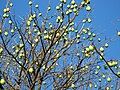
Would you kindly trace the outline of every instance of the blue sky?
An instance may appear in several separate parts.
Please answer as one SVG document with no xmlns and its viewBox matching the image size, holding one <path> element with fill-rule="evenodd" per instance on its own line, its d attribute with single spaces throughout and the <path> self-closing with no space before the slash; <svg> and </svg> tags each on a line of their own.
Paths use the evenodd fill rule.
<svg viewBox="0 0 120 90">
<path fill-rule="evenodd" d="M 93 20 L 92 24 L 91 24 L 95 32 L 99 34 L 99 33 L 103 33 L 99 35 L 101 36 L 99 37 L 105 38 L 103 37 L 111 38 L 115 38 L 115 40 L 113 40 L 110 44 L 109 50 L 108 48 L 106 51 L 106 58 L 109 59 L 119 59 L 120 61 L 120 37 L 117 36 L 117 30 L 120 31 L 120 9 L 119 11 L 120 7 L 120 0 L 91 0 L 91 5 L 93 9 L 93 13 L 92 11 L 91 16 Z M 27 15 L 28 11 L 28 0 L 11 0 L 14 2 L 13 13 L 14 11 L 16 15 L 19 16 L 23 17 L 23 16 Z M 40 7 L 41 12 L 45 13 L 46 10 L 48 5 L 49 0 L 35 0 L 33 1 L 37 4 L 38 2 Z M 0 0 L 0 16 L 2 15 L 2 11 L 5 6 L 6 6 L 6 1 L 8 0 Z M 59 1 L 60 0 L 51 0 L 51 6 L 52 4 L 53 8 L 55 8 Z M 79 0 L 75 0 L 78 2 L 79 2 Z"/>
<path fill-rule="evenodd" d="M 93 13 L 92 11 L 91 16 L 93 19 L 92 27 L 96 30 L 93 30 L 98 33 L 102 33 L 103 34 L 99 36 L 102 37 L 106 36 L 104 37 L 116 38 L 116 40 L 115 40 L 110 43 L 110 47 L 106 52 L 107 57 L 108 55 L 108 59 L 114 58 L 119 59 L 120 59 L 120 37 L 117 36 L 117 30 L 119 30 L 120 32 L 120 10 L 119 12 L 120 6 L 120 0 L 91 0 L 91 5 L 93 9 Z M 28 7 L 28 0 L 12 0 L 14 3 L 14 7 L 13 12 L 14 10 L 15 14 L 21 16 L 21 17 L 27 15 Z M 44 12 L 47 8 L 47 7 L 49 0 L 34 0 L 35 3 L 39 3 L 40 9 L 44 14 L 46 12 Z M 7 0 L 0 0 L 0 16 L 2 13 L 2 9 L 5 7 L 6 3 Z M 51 5 L 52 5 L 54 9 L 56 5 L 57 3 L 58 5 L 59 0 L 51 0 Z M 75 0 L 78 2 L 79 2 L 79 0 Z"/>
</svg>

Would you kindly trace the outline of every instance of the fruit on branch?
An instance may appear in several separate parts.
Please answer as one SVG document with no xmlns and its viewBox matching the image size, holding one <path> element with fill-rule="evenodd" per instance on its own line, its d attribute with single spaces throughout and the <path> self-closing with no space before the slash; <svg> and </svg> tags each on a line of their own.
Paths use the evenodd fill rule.
<svg viewBox="0 0 120 90">
<path fill-rule="evenodd" d="M 5 84 L 5 80 L 3 79 L 1 79 L 0 82 L 1 85 Z"/>
<path fill-rule="evenodd" d="M 117 63 L 119 62 L 112 60 L 107 62 L 110 67 L 114 67 L 115 66 L 119 64 Z"/>
<path fill-rule="evenodd" d="M 47 10 L 50 11 L 51 9 L 51 7 L 49 5 Z"/>
<path fill-rule="evenodd" d="M 14 29 L 11 29 L 11 33 L 14 33 Z"/>
<path fill-rule="evenodd" d="M 107 86 L 105 90 L 110 90 L 110 87 Z"/>
<path fill-rule="evenodd" d="M 60 0 L 60 2 L 65 4 L 67 1 L 65 0 Z"/>
<path fill-rule="evenodd" d="M 107 48 L 109 46 L 108 43 L 105 43 L 105 47 Z"/>
<path fill-rule="evenodd" d="M 5 13 L 9 12 L 10 10 L 10 8 L 6 8 L 2 11 Z"/>
<path fill-rule="evenodd" d="M 27 3 L 31 6 L 32 5 L 32 1 L 30 1 Z"/>
<path fill-rule="evenodd" d="M 72 0 L 71 3 L 73 6 L 75 4 L 75 0 Z"/>
<path fill-rule="evenodd" d="M 117 34 L 118 34 L 119 37 L 120 35 L 120 31 L 119 30 Z"/>
<path fill-rule="evenodd" d="M 91 9 L 91 8 L 88 4 L 86 7 L 87 12 L 88 11 L 92 10 Z"/>
<path fill-rule="evenodd" d="M 39 13 L 38 15 L 39 17 L 42 16 L 42 13 Z"/>
<path fill-rule="evenodd" d="M 111 78 L 109 76 L 107 79 L 108 82 L 111 82 Z"/>
<path fill-rule="evenodd" d="M 94 46 L 92 45 L 90 45 L 89 48 L 90 51 L 93 51 L 94 50 Z"/>
<path fill-rule="evenodd" d="M 86 34 L 87 34 L 87 29 L 82 29 L 82 32 Z"/>
<path fill-rule="evenodd" d="M 91 23 L 92 22 L 91 18 L 87 18 L 88 23 Z"/>
<path fill-rule="evenodd" d="M 105 78 L 106 77 L 105 74 L 102 74 L 102 77 Z"/>
<path fill-rule="evenodd" d="M 96 76 L 99 72 L 97 69 L 95 72 Z"/>
<path fill-rule="evenodd" d="M 10 7 L 14 6 L 13 5 L 13 3 L 10 3 Z"/>
<path fill-rule="evenodd" d="M 76 37 L 77 38 L 78 38 L 79 40 L 80 36 L 78 33 Z"/>
<path fill-rule="evenodd" d="M 40 6 L 37 4 L 36 3 L 35 8 L 38 8 Z"/>
<path fill-rule="evenodd" d="M 72 83 L 71 88 L 75 88 L 75 84 L 73 84 Z"/>
<path fill-rule="evenodd" d="M 32 16 L 33 19 L 36 18 L 36 14 L 34 13 Z"/>
<path fill-rule="evenodd" d="M 104 52 L 104 48 L 102 47 L 100 47 L 100 51 L 103 52 Z"/>
<path fill-rule="evenodd" d="M 90 51 L 89 47 L 88 47 L 85 49 L 88 53 Z"/>
<path fill-rule="evenodd" d="M 100 66 L 98 64 L 97 69 L 100 69 Z"/>
<path fill-rule="evenodd" d="M 6 32 L 5 30 L 4 35 L 7 36 L 8 34 L 7 30 Z"/>
<path fill-rule="evenodd" d="M 87 23 L 85 22 L 88 20 L 84 19 L 82 21 L 83 23 Z"/>
<path fill-rule="evenodd" d="M 116 75 L 119 75 L 120 77 L 120 71 L 116 73 L 118 74 Z"/>
<path fill-rule="evenodd" d="M 33 20 L 32 16 L 30 16 L 28 20 L 31 21 Z"/>
<path fill-rule="evenodd" d="M 91 84 L 90 82 L 89 87 L 92 88 L 92 83 Z"/>
<path fill-rule="evenodd" d="M 101 80 L 103 79 L 99 79 L 99 82 L 103 81 Z"/>
<path fill-rule="evenodd" d="M 0 55 L 3 51 L 3 48 L 1 46 L 0 49 Z"/>
<path fill-rule="evenodd" d="M 7 22 L 10 24 L 12 24 L 12 21 L 10 20 Z"/>
<path fill-rule="evenodd" d="M 28 69 L 29 73 L 33 73 L 34 69 L 31 67 L 30 69 L 29 67 L 29 71 Z"/>
<path fill-rule="evenodd" d="M 97 85 L 95 83 L 94 87 L 97 88 Z"/>
<path fill-rule="evenodd" d="M 68 10 L 70 7 L 70 5 L 67 5 Z"/>
<path fill-rule="evenodd" d="M 56 10 L 60 10 L 60 6 L 56 6 Z"/>
<path fill-rule="evenodd" d="M 94 33 L 91 35 L 94 37 L 96 37 L 96 34 Z"/>
<path fill-rule="evenodd" d="M 1 35 L 2 31 L 0 28 L 0 33 Z"/>
<path fill-rule="evenodd" d="M 6 7 L 3 11 L 5 14 L 7 11 Z"/>
<path fill-rule="evenodd" d="M 28 19 L 27 24 L 29 27 L 31 23 Z"/>
</svg>

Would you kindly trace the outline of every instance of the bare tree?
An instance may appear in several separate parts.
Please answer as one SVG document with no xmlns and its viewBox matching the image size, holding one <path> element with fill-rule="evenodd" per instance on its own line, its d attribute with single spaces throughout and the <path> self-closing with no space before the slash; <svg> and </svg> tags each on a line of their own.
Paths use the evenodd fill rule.
<svg viewBox="0 0 120 90">
<path fill-rule="evenodd" d="M 104 51 L 109 47 L 109 40 L 103 40 L 101 41 L 99 37 L 94 33 L 93 29 L 89 25 L 92 21 L 90 14 L 92 10 L 89 0 L 81 1 L 83 2 L 76 3 L 75 0 L 71 0 L 70 2 L 66 2 L 66 0 L 60 0 L 59 4 L 56 7 L 56 12 L 51 15 L 51 4 L 49 4 L 47 10 L 46 15 L 44 15 L 40 12 L 38 3 L 34 6 L 32 0 L 29 0 L 28 5 L 29 3 L 29 9 L 28 16 L 24 17 L 25 18 L 19 17 L 23 20 L 18 20 L 17 16 L 11 11 L 13 4 L 10 0 L 7 5 L 3 11 L 3 15 L 1 16 L 0 29 L 0 61 L 1 73 L 0 71 L 1 76 L 0 87 L 5 89 L 14 90 L 68 90 L 66 89 L 81 90 L 95 89 L 103 90 L 101 89 L 110 90 L 111 87 L 116 90 L 120 89 L 119 85 L 120 85 L 119 79 L 120 77 L 120 72 L 119 61 L 114 59 L 106 60 Z M 86 10 L 87 14 L 85 14 L 84 18 L 80 18 L 80 14 L 81 10 Z M 116 82 L 114 84 L 110 81 Z M 111 85 L 117 85 L 115 87 Z"/>
</svg>

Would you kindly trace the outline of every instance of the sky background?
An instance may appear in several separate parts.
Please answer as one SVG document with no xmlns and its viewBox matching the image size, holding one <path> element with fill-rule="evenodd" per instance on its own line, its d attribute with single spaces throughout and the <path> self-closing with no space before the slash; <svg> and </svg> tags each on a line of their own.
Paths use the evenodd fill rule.
<svg viewBox="0 0 120 90">
<path fill-rule="evenodd" d="M 109 50 L 108 48 L 106 51 L 106 55 L 108 59 L 112 59 L 112 58 L 116 59 L 120 59 L 120 37 L 117 36 L 117 31 L 120 31 L 120 0 L 91 0 L 91 5 L 93 9 L 93 13 L 92 11 L 91 16 L 93 20 L 92 24 L 91 24 L 94 29 L 95 32 L 100 34 L 100 37 L 104 38 L 105 37 L 110 38 L 114 38 L 114 39 L 110 44 Z M 26 15 L 27 15 L 28 11 L 28 0 L 12 0 L 14 3 L 13 11 L 19 18 L 19 16 L 22 17 Z M 38 3 L 40 7 L 41 12 L 45 13 L 46 10 L 48 5 L 49 0 L 34 0 L 35 5 L 36 4 Z M 6 6 L 6 1 L 8 0 L 0 0 L 0 16 L 2 15 L 2 11 L 5 6 Z M 51 0 L 51 4 L 53 7 L 54 8 L 55 8 L 57 4 L 58 5 L 59 0 Z M 79 2 L 81 1 L 77 0 L 75 1 Z"/>
<path fill-rule="evenodd" d="M 120 60 L 120 37 L 118 36 L 117 35 L 117 31 L 120 31 L 120 0 L 91 0 L 91 5 L 93 9 L 93 11 L 90 16 L 92 17 L 93 21 L 91 25 L 92 28 L 93 26 L 93 30 L 97 33 L 98 33 L 101 38 L 107 37 L 108 38 L 112 38 L 113 40 L 109 45 L 109 49 L 107 49 L 105 55 L 106 53 L 106 57 L 104 58 L 111 59 L 116 59 Z M 21 17 L 28 15 L 28 0 L 12 0 L 14 5 L 13 7 L 13 11 L 17 16 L 19 19 L 19 15 Z M 48 4 L 49 0 L 34 0 L 34 4 L 39 4 L 40 8 L 40 11 L 43 13 L 47 13 L 44 11 L 46 11 Z M 4 9 L 6 5 L 6 1 L 8 0 L 0 0 L 0 19 L 3 12 L 3 7 Z M 52 8 L 55 8 L 58 4 L 59 0 L 51 0 L 51 4 Z M 77 0 L 75 1 L 79 2 L 82 0 Z M 82 17 L 84 16 L 80 16 L 78 17 Z"/>
</svg>

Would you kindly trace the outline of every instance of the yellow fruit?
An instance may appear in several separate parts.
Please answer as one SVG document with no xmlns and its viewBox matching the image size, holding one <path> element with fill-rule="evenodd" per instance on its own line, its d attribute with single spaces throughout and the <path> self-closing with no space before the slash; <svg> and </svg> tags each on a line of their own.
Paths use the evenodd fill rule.
<svg viewBox="0 0 120 90">
<path fill-rule="evenodd" d="M 8 34 L 7 30 L 6 32 L 5 30 L 4 35 L 7 36 Z"/>
<path fill-rule="evenodd" d="M 107 81 L 110 82 L 111 80 L 110 76 L 109 78 L 108 76 Z"/>
<path fill-rule="evenodd" d="M 6 7 L 3 11 L 4 11 L 5 14 L 7 11 Z"/>
<path fill-rule="evenodd" d="M 73 6 L 75 4 L 75 0 L 72 0 L 71 3 Z"/>
<path fill-rule="evenodd" d="M 27 2 L 30 4 L 28 5 L 32 5 L 32 1 Z"/>
<path fill-rule="evenodd" d="M 86 51 L 88 51 L 89 53 L 90 50 L 87 46 Z"/>
<path fill-rule="evenodd" d="M 0 28 L 0 33 L 1 35 L 2 31 Z"/>
<path fill-rule="evenodd" d="M 91 18 L 89 18 L 87 19 L 88 23 L 91 23 L 92 22 Z"/>
<path fill-rule="evenodd" d="M 116 34 L 118 34 L 119 37 L 120 35 L 120 31 Z"/>
<path fill-rule="evenodd" d="M 94 50 L 94 46 L 90 45 L 89 48 L 90 51 L 93 51 Z"/>
<path fill-rule="evenodd" d="M 39 7 L 38 3 L 36 6 L 35 4 L 35 8 L 38 8 Z"/>
<path fill-rule="evenodd" d="M 50 5 L 48 8 L 48 11 L 52 10 L 51 9 Z"/>
<path fill-rule="evenodd" d="M 105 47 L 107 48 L 109 46 L 108 43 L 105 43 Z"/>
<path fill-rule="evenodd" d="M 11 29 L 11 33 L 14 33 L 14 29 Z"/>
<path fill-rule="evenodd" d="M 87 12 L 88 11 L 92 10 L 91 9 L 91 8 L 88 4 L 86 7 Z"/>
<path fill-rule="evenodd" d="M 72 83 L 71 88 L 74 88 L 75 86 L 75 84 L 73 84 Z"/>
<path fill-rule="evenodd" d="M 35 18 L 36 16 L 36 14 L 34 14 L 33 13 L 32 18 Z"/>
<path fill-rule="evenodd" d="M 10 8 L 6 8 L 6 11 L 9 12 L 10 10 Z"/>
<path fill-rule="evenodd" d="M 3 79 L 1 79 L 0 82 L 1 85 L 5 84 L 5 80 Z"/>
<path fill-rule="evenodd" d="M 27 25 L 30 26 L 31 22 L 29 21 L 27 21 Z"/>
<path fill-rule="evenodd" d="M 29 71 L 28 69 L 29 73 L 33 73 L 34 69 L 31 67 L 30 69 L 29 67 Z"/>
<path fill-rule="evenodd" d="M 89 87 L 92 88 L 92 83 L 91 84 L 90 82 Z"/>
<path fill-rule="evenodd" d="M 10 7 L 14 6 L 13 5 L 13 3 L 10 3 Z"/>
<path fill-rule="evenodd" d="M 104 52 L 104 48 L 102 46 L 100 49 L 101 52 Z"/>
<path fill-rule="evenodd" d="M 55 9 L 60 10 L 60 7 L 58 6 L 55 7 L 57 8 Z"/>
</svg>

